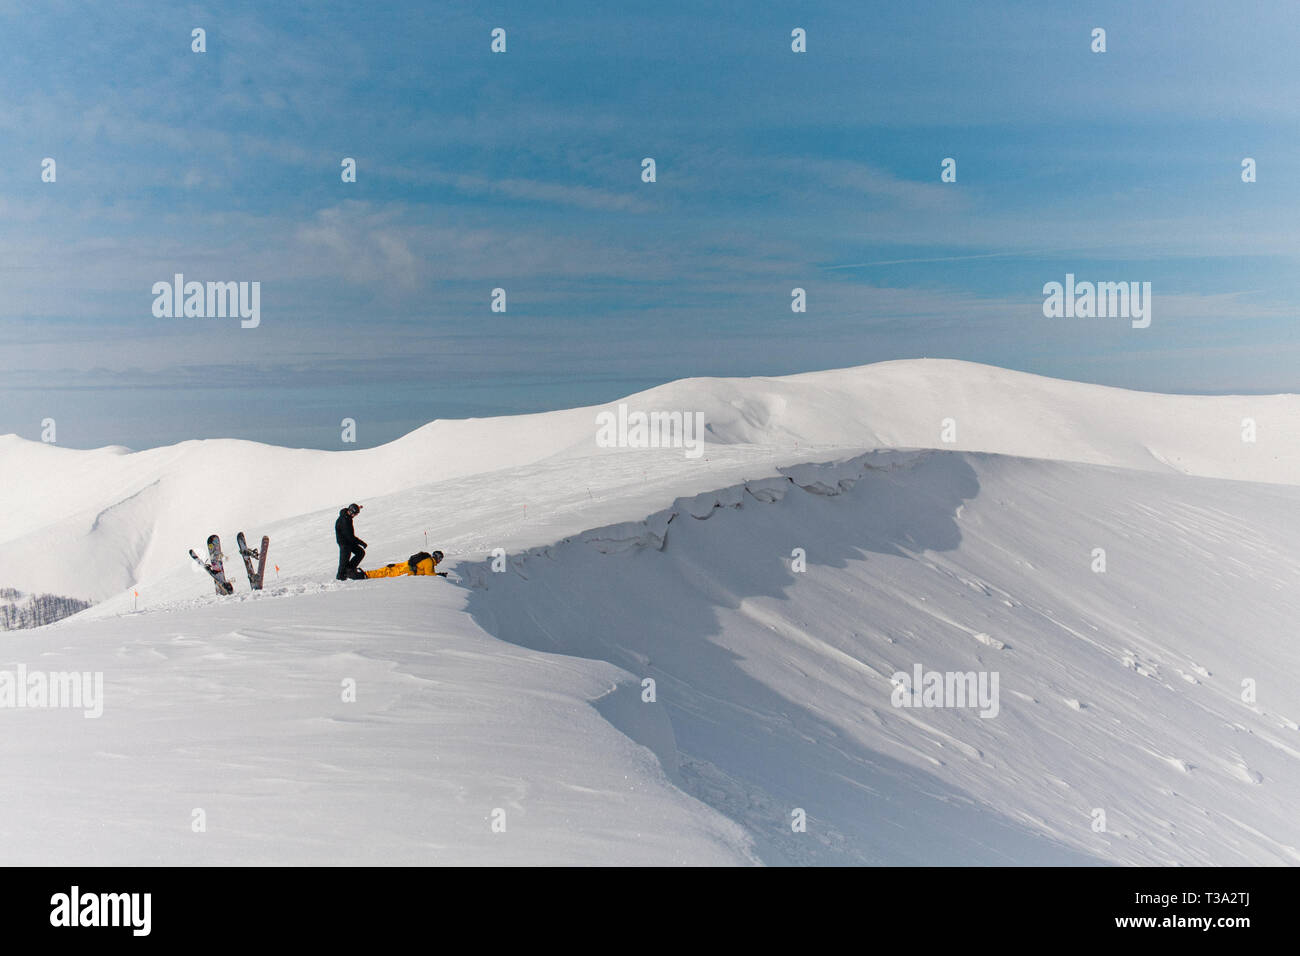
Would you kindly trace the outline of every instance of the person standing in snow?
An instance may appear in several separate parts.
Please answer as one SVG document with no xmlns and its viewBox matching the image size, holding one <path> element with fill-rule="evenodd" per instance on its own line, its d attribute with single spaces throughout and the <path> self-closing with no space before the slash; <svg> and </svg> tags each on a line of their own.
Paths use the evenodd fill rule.
<svg viewBox="0 0 1300 956">
<path fill-rule="evenodd" d="M 362 510 L 359 504 L 354 503 L 341 510 L 335 526 L 336 538 L 340 551 L 340 555 L 337 579 L 342 580 L 359 576 L 359 565 L 365 554 L 366 543 L 358 538 L 353 527 L 353 518 Z"/>
</svg>

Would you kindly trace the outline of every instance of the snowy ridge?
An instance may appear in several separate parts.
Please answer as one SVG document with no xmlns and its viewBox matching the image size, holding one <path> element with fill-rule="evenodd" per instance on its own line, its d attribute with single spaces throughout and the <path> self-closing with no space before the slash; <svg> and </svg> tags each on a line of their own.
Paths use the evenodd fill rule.
<svg viewBox="0 0 1300 956">
<path fill-rule="evenodd" d="M 984 455 L 923 452 L 788 469 L 794 474 L 684 499 L 644 521 L 600 528 L 521 555 L 500 575 L 483 562 L 461 570 L 475 587 L 468 608 L 484 630 L 526 647 L 609 662 L 658 685 L 658 703 L 671 714 L 685 790 L 743 825 L 768 863 L 1300 864 L 1300 829 L 1288 807 L 1300 777 L 1300 658 L 1287 623 L 1300 604 L 1288 582 L 1300 574 L 1300 489 Z M 893 675 L 919 666 L 943 672 L 997 671 L 1002 681 L 998 712 L 991 721 L 963 709 L 900 709 L 892 704 Z M 805 807 L 819 838 L 802 843 L 779 827 L 793 807 Z M 1099 575 L 1089 567 L 1095 542 L 1106 541 L 1117 568 Z M 1268 684 L 1267 700 L 1243 701 L 1244 679 Z M 807 546 L 807 572 L 791 568 L 791 545 Z"/>
<path fill-rule="evenodd" d="M 596 446 L 595 409 L 430 425 L 384 447 L 344 454 L 205 440 L 144 452 L 67 450 L 0 436 L 0 588 L 94 596 L 99 604 L 51 627 L 7 633 L 0 672 L 17 666 L 104 674 L 103 718 L 68 711 L 0 710 L 0 758 L 25 769 L 0 781 L 0 852 L 16 863 L 583 863 L 1282 864 L 1300 863 L 1300 649 L 1292 633 L 1300 612 L 1300 404 L 1295 396 L 1157 396 L 1069 383 L 961 363 L 922 360 L 776 379 L 678 381 L 624 400 L 632 408 L 702 412 L 707 423 L 705 453 Z M 447 552 L 452 578 L 334 582 L 333 515 L 357 499 L 371 566 L 435 546 Z M 235 561 L 236 597 L 220 599 L 184 552 L 214 531 L 272 537 L 266 592 L 251 594 Z M 997 713 L 894 705 L 894 677 L 914 669 L 1001 676 Z M 205 837 L 189 829 L 195 807 L 209 814 Z M 795 809 L 807 813 L 807 833 L 790 829 Z"/>
<path fill-rule="evenodd" d="M 622 459 L 650 460 L 651 454 L 595 446 L 596 414 L 623 404 L 639 409 L 699 412 L 704 416 L 708 465 L 660 455 L 650 476 L 674 496 L 730 483 L 746 475 L 709 474 L 721 465 L 750 463 L 750 474 L 785 463 L 887 448 L 943 448 L 1285 484 L 1300 484 L 1300 396 L 1177 396 L 1130 392 L 948 360 L 912 360 L 778 378 L 680 380 L 598 407 L 501 418 L 434 422 L 386 446 L 346 452 L 278 448 L 235 440 L 201 440 L 134 453 L 115 447 L 82 452 L 0 435 L 0 512 L 0 585 L 102 600 L 134 584 L 151 585 L 215 530 L 228 537 L 241 528 L 254 534 L 299 516 L 333 511 L 350 501 L 413 493 L 437 485 L 458 490 L 506 474 L 569 472 L 571 484 L 588 472 L 614 476 Z M 662 507 L 628 488 L 619 489 L 628 521 Z M 576 516 L 551 541 L 592 525 Z M 85 554 L 94 570 L 90 576 L 63 556 Z M 1243 421 L 1255 423 L 1257 441 L 1243 441 Z M 97 522 L 101 515 L 118 516 L 108 528 Z"/>
<path fill-rule="evenodd" d="M 749 481 L 675 500 L 672 505 L 642 519 L 591 529 L 564 539 L 557 544 L 579 543 L 589 545 L 602 554 L 619 553 L 632 549 L 647 548 L 660 551 L 666 546 L 669 527 L 675 519 L 685 515 L 697 520 L 707 520 L 718 508 L 743 508 L 746 494 L 757 503 L 779 502 L 794 487 L 819 496 L 835 496 L 847 491 L 870 470 L 893 469 L 911 465 L 925 458 L 925 452 L 873 451 L 846 460 L 777 467 L 781 476 Z M 491 587 L 492 560 L 458 562 L 457 571 L 469 586 L 477 588 Z M 509 557 L 507 564 L 525 579 L 528 562 L 536 558 L 554 558 L 556 544 L 530 548 Z"/>
</svg>

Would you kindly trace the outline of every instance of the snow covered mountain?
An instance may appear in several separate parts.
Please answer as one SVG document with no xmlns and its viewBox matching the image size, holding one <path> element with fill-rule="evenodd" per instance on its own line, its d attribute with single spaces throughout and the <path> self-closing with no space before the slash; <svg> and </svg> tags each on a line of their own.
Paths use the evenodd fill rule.
<svg viewBox="0 0 1300 956">
<path fill-rule="evenodd" d="M 350 501 L 395 495 L 408 500 L 438 486 L 457 495 L 444 510 L 389 508 L 395 558 L 416 549 L 428 529 L 460 556 L 480 542 L 513 549 L 541 544 L 610 520 L 637 520 L 677 497 L 773 472 L 774 466 L 855 454 L 873 448 L 941 448 L 1275 483 L 1295 483 L 1300 472 L 1300 396 L 1201 397 L 1159 395 L 1067 382 L 955 361 L 919 360 L 772 379 L 687 379 L 624 399 L 632 409 L 700 411 L 707 425 L 707 461 L 672 452 L 597 447 L 595 415 L 616 405 L 483 420 L 437 421 L 380 448 L 343 452 L 288 449 L 234 440 L 205 440 L 133 453 L 117 446 L 84 452 L 0 435 L 5 482 L 0 489 L 0 586 L 99 600 L 168 574 L 215 529 L 230 540 L 241 527 L 251 533 L 308 514 L 320 541 L 301 555 L 315 573 L 334 562 L 328 516 Z M 449 536 L 445 514 L 474 512 L 474 541 Z M 577 491 L 565 521 L 552 515 L 557 498 L 566 501 Z M 1242 441 L 1243 419 L 1255 422 L 1257 441 Z M 488 503 L 495 483 L 512 498 Z M 532 498 L 534 514 L 523 527 L 523 510 Z M 546 479 L 511 484 L 512 477 L 535 475 Z M 371 509 L 367 521 L 381 520 L 380 509 Z M 483 491 L 462 495 L 467 484 Z"/>
<path fill-rule="evenodd" d="M 607 406 L 508 418 L 435 422 L 382 448 L 345 452 L 294 450 L 233 441 L 196 441 L 132 454 L 118 447 L 81 452 L 0 436 L 0 586 L 99 602 L 56 626 L 5 635 L 4 669 L 103 673 L 102 717 L 38 708 L 0 708 L 0 754 L 26 771 L 0 782 L 0 852 L 14 862 L 1297 863 L 1300 827 L 1291 811 L 1300 783 L 1300 597 L 1300 396 L 1161 396 L 1066 382 L 959 362 L 916 360 L 780 378 L 681 380 Z M 454 578 L 335 583 L 332 518 L 350 500 L 367 506 L 357 523 L 374 565 L 435 546 L 447 552 Z M 236 530 L 273 539 L 267 590 L 221 598 L 184 553 L 216 530 L 231 546 Z M 626 410 L 703 415 L 705 444 L 698 458 L 675 448 L 600 447 L 596 416 Z M 997 674 L 998 708 L 986 718 L 970 707 L 898 707 L 896 674 Z"/>
</svg>

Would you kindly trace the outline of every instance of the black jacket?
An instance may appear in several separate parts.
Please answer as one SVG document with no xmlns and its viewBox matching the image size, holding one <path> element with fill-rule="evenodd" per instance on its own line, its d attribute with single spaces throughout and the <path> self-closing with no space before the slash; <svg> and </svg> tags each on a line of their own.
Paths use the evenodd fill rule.
<svg viewBox="0 0 1300 956">
<path fill-rule="evenodd" d="M 336 541 L 340 546 L 356 546 L 364 549 L 367 545 L 356 536 L 353 525 L 353 516 L 344 508 L 340 513 L 335 525 Z"/>
</svg>

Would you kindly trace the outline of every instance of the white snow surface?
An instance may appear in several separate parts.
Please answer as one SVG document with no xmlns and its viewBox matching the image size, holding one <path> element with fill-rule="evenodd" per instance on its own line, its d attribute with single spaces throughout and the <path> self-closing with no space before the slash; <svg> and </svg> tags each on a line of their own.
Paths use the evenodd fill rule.
<svg viewBox="0 0 1300 956">
<path fill-rule="evenodd" d="M 596 447 L 596 414 L 620 404 L 516 417 L 435 422 L 379 449 L 324 452 L 212 439 L 145 451 L 72 450 L 0 435 L 0 586 L 96 600 L 96 607 L 48 628 L 0 634 L 0 670 L 103 672 L 103 716 L 88 720 L 75 710 L 0 707 L 0 858 L 9 863 L 1294 864 L 1300 861 L 1300 648 L 1293 625 L 1300 616 L 1300 396 L 1169 396 L 1091 386 L 955 361 L 913 360 L 779 378 L 681 380 L 622 400 L 633 410 L 701 412 L 707 425 L 705 453 Z M 452 578 L 335 582 L 334 516 L 355 499 L 369 567 L 434 547 L 446 551 Z M 893 706 L 891 674 L 923 670 L 998 673 L 999 712 Z M 237 595 L 221 599 L 186 553 L 217 531 L 231 556 L 236 530 L 272 540 L 267 590 L 251 595 L 237 556 L 227 562 Z"/>
</svg>

